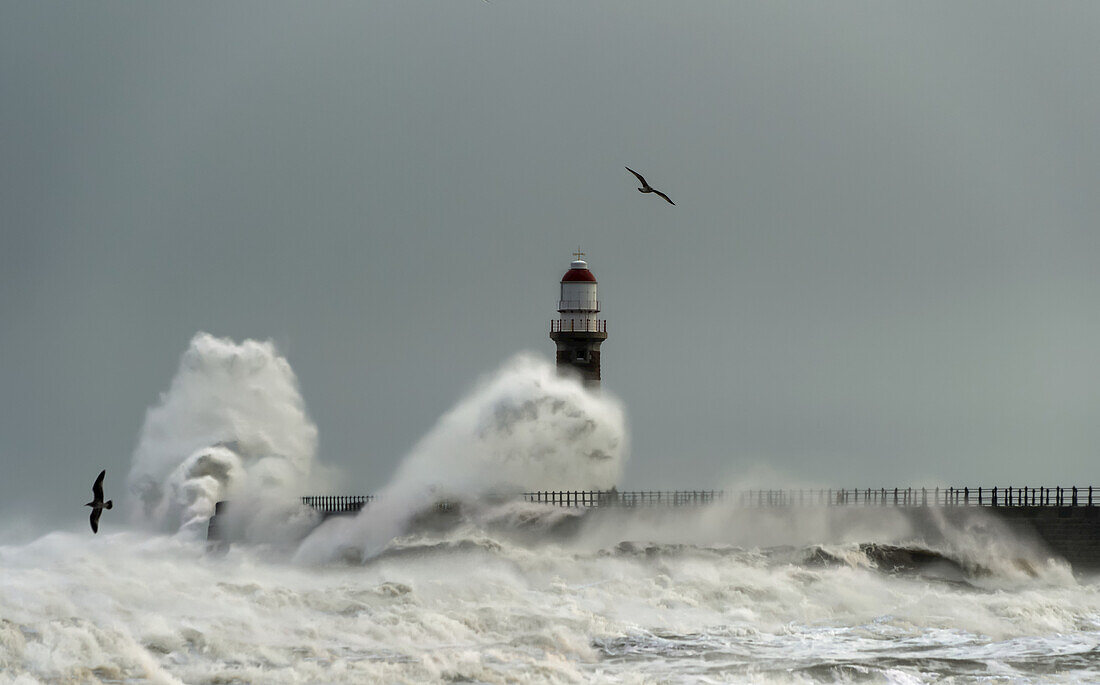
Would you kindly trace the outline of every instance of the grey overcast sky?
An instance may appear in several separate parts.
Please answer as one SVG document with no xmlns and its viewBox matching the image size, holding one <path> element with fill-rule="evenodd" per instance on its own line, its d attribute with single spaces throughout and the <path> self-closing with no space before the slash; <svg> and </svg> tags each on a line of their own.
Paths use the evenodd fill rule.
<svg viewBox="0 0 1100 685">
<path fill-rule="evenodd" d="M 382 2 L 0 2 L 0 511 L 66 521 L 101 466 L 123 481 L 146 408 L 165 390 L 193 333 L 272 339 L 288 357 L 320 434 L 320 459 L 343 470 L 348 491 L 377 490 L 415 441 L 484 374 L 521 349 L 553 355 L 547 333 L 561 275 L 579 244 L 599 279 L 610 336 L 603 348 L 604 385 L 626 403 L 633 445 L 625 487 L 714 487 L 762 464 L 791 479 L 842 485 L 1100 483 L 1100 4 L 1092 2 L 700 2 L 445 0 Z M 640 195 L 624 165 L 637 169 L 679 205 Z"/>
</svg>

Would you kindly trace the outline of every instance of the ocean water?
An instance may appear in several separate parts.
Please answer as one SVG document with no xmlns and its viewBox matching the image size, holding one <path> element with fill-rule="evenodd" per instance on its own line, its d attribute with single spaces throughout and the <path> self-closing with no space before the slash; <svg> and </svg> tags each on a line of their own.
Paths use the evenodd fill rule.
<svg viewBox="0 0 1100 685">
<path fill-rule="evenodd" d="M 972 520 L 961 530 L 944 523 L 918 534 L 896 510 L 827 509 L 755 510 L 726 507 L 578 512 L 498 497 L 525 488 L 602 489 L 619 482 L 628 467 L 629 443 L 625 408 L 610 393 L 592 393 L 536 356 L 521 354 L 475 385 L 410 451 L 376 501 L 357 516 L 320 520 L 296 502 L 299 495 L 358 490 L 318 458 L 318 437 L 289 364 L 269 342 L 227 340 L 200 333 L 192 340 L 169 387 L 146 414 L 125 486 L 108 473 L 107 494 L 117 500 L 95 537 L 83 527 L 64 531 L 0 532 L 0 683 L 148 683 L 879 682 L 1100 682 L 1100 595 L 1097 584 L 987 521 Z M 206 522 L 222 499 L 232 503 L 220 527 L 236 541 L 227 548 L 208 549 Z M 442 498 L 460 505 L 441 515 L 432 505 Z"/>
<path fill-rule="evenodd" d="M 934 550 L 916 540 L 897 547 L 844 542 L 822 545 L 745 546 L 657 541 L 636 537 L 645 528 L 666 539 L 679 529 L 689 538 L 726 537 L 713 523 L 754 525 L 750 512 L 625 513 L 576 519 L 560 511 L 516 506 L 465 517 L 442 529 L 400 536 L 371 558 L 307 563 L 295 560 L 292 546 L 236 544 L 221 553 L 209 553 L 204 543 L 185 536 L 132 531 L 90 535 L 54 531 L 28 543 L 0 546 L 0 681 L 15 683 L 87 683 L 647 682 L 1086 682 L 1100 680 L 1100 589 L 1092 580 L 1076 577 L 1063 565 L 1028 557 L 1027 549 Z"/>
</svg>

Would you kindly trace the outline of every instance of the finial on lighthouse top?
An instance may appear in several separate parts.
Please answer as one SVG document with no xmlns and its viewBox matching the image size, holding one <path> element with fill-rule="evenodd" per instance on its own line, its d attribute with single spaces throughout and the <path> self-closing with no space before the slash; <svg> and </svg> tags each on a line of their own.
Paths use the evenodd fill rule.
<svg viewBox="0 0 1100 685">
<path fill-rule="evenodd" d="M 576 259 L 571 262 L 569 271 L 562 277 L 562 282 L 575 282 L 579 281 L 596 283 L 596 278 L 588 268 L 587 262 L 582 259 L 586 254 L 579 249 L 572 254 Z"/>
<path fill-rule="evenodd" d="M 587 263 L 583 259 L 585 253 L 581 251 L 579 247 L 577 251 L 573 253 L 573 256 L 577 258 L 571 263 L 571 269 L 587 269 Z"/>
</svg>

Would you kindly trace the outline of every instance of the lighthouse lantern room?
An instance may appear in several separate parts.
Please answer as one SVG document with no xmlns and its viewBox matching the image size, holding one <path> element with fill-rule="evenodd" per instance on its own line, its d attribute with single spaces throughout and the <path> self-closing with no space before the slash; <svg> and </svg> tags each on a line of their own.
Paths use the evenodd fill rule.
<svg viewBox="0 0 1100 685">
<path fill-rule="evenodd" d="M 574 253 L 575 259 L 561 280 L 557 319 L 551 321 L 550 337 L 556 344 L 556 365 L 560 372 L 578 373 L 587 385 L 598 386 L 601 380 L 600 361 L 600 345 L 607 338 L 606 321 L 599 318 L 600 308 L 597 292 L 597 280 L 583 259 L 584 253 L 579 251 Z"/>
</svg>

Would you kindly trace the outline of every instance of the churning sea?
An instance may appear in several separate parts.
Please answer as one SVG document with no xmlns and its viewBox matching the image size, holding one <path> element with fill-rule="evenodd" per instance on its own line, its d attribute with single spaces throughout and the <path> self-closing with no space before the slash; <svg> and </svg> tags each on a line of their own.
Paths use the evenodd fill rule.
<svg viewBox="0 0 1100 685">
<path fill-rule="evenodd" d="M 930 549 L 919 540 L 887 545 L 871 540 L 814 544 L 745 546 L 700 540 L 734 538 L 739 526 L 767 527 L 740 511 L 664 514 L 662 521 L 639 513 L 570 521 L 571 513 L 524 505 L 479 513 L 444 529 L 398 537 L 375 556 L 306 564 L 285 547 L 239 544 L 214 555 L 200 539 L 131 531 L 89 534 L 54 531 L 31 541 L 0 546 L 0 681 L 6 683 L 239 683 L 606 682 L 610 683 L 721 682 L 1018 683 L 1100 681 L 1100 586 L 1057 562 L 1043 561 L 1012 545 Z"/>
<path fill-rule="evenodd" d="M 935 540 L 923 539 L 891 508 L 759 509 L 713 506 L 582 512 L 490 496 L 535 485 L 542 489 L 605 489 L 621 481 L 630 450 L 624 408 L 610 393 L 592 393 L 536 355 L 519 355 L 476 386 L 424 435 L 362 514 L 320 521 L 296 499 L 322 488 L 328 470 L 317 459 L 317 434 L 289 365 L 271 343 L 226 340 L 198 333 L 183 356 L 171 385 L 146 415 L 125 484 L 113 470 L 106 478 L 107 496 L 119 499 L 92 536 L 82 508 L 68 530 L 13 533 L 14 521 L 0 522 L 0 683 L 298 684 L 303 683 L 723 683 L 727 682 L 1032 683 L 1100 681 L 1100 585 L 992 526 L 937 530 Z M 211 552 L 204 535 L 216 501 L 231 501 L 224 527 L 238 542 Z M 440 496 L 459 503 L 443 522 L 425 515 Z M 328 493 L 349 485 L 330 477 Z M 100 466 L 88 465 L 89 485 Z"/>
</svg>

